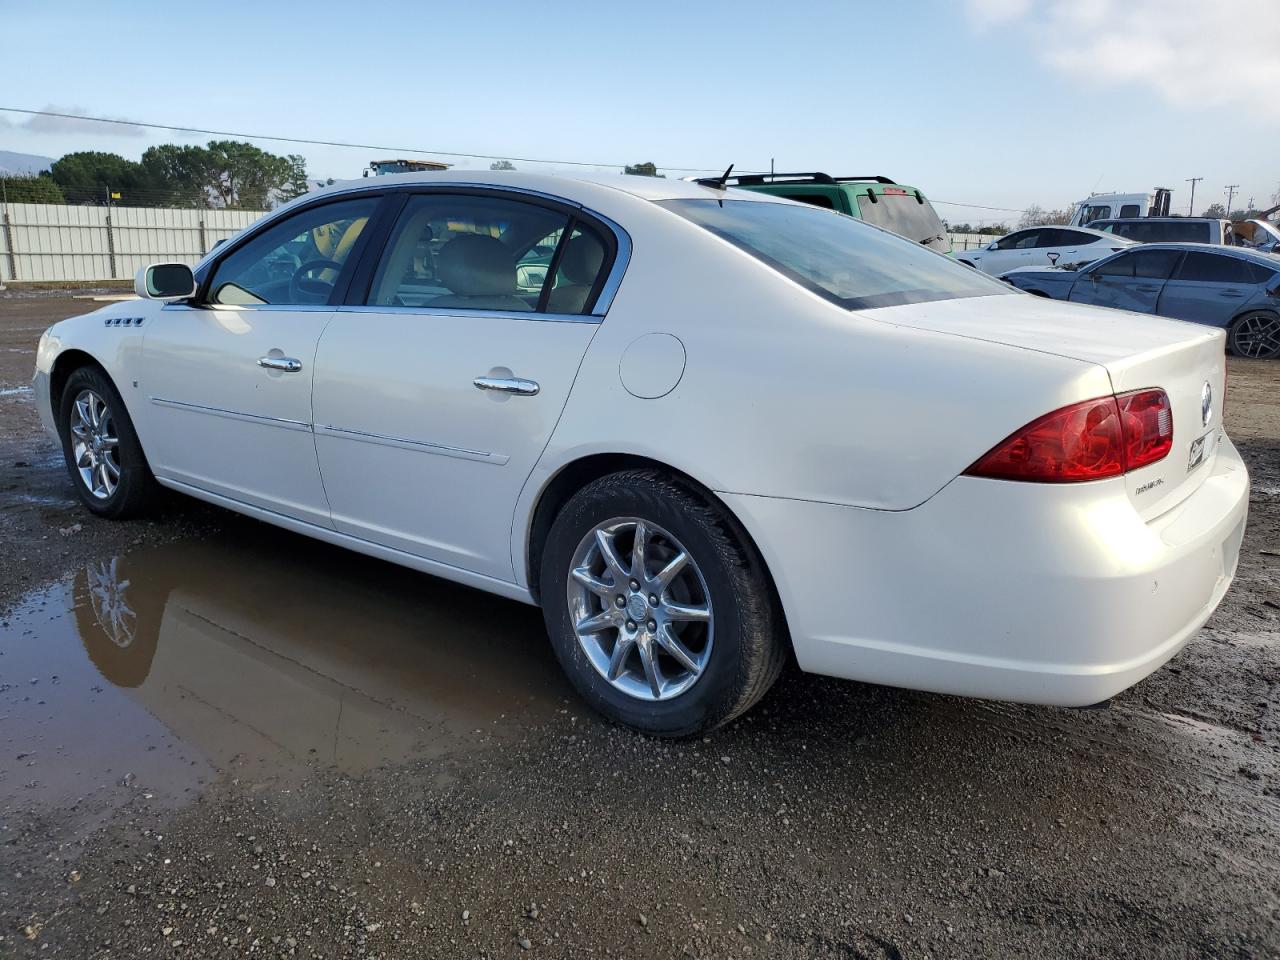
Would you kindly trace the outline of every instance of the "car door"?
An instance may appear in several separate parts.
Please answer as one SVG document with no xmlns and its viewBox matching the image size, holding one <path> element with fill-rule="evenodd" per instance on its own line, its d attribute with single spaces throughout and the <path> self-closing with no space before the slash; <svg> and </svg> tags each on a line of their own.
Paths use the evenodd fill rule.
<svg viewBox="0 0 1280 960">
<path fill-rule="evenodd" d="M 1165 284 L 1183 253 L 1178 249 L 1157 249 L 1128 251 L 1100 262 L 1085 271 L 1074 285 L 1069 300 L 1144 313 L 1155 313 Z"/>
<path fill-rule="evenodd" d="M 148 399 L 145 411 L 148 460 L 158 477 L 308 522 L 330 526 L 329 509 L 320 480 L 312 431 L 312 364 L 320 336 L 366 234 L 365 229 L 379 202 L 376 196 L 366 195 L 308 206 L 266 226 L 228 249 L 212 266 L 196 298 L 183 304 L 167 304 L 144 334 L 141 388 Z"/>
<path fill-rule="evenodd" d="M 1056 246 L 1046 251 L 1046 255 L 1050 253 L 1057 253 L 1059 265 L 1091 263 L 1116 251 L 1121 247 L 1105 244 L 1104 238 L 1096 235 L 1068 229 L 1059 229 L 1052 232 L 1056 235 L 1053 239 Z"/>
<path fill-rule="evenodd" d="M 1043 230 L 1038 228 L 1014 232 L 993 243 L 990 248 L 973 261 L 983 272 L 997 276 L 1017 267 L 1033 265 L 1042 261 L 1032 259 Z"/>
<path fill-rule="evenodd" d="M 350 299 L 360 301 L 340 308 L 319 342 L 314 395 L 317 453 L 335 528 L 340 532 L 489 578 L 512 582 L 511 533 L 515 504 L 560 415 L 584 353 L 598 326 L 592 305 L 618 248 L 613 232 L 572 208 L 505 191 L 439 191 L 414 194 L 405 201 L 379 257 L 371 259 L 364 292 L 353 289 Z"/>
<path fill-rule="evenodd" d="M 1259 275 L 1249 261 L 1228 253 L 1192 250 L 1187 252 L 1174 275 L 1164 286 L 1157 311 L 1160 315 L 1223 327 L 1260 293 Z"/>
</svg>

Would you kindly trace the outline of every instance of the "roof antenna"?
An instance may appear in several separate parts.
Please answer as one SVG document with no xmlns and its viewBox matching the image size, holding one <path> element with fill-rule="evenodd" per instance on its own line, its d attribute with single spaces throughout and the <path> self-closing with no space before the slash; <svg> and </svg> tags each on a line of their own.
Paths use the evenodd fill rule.
<svg viewBox="0 0 1280 960">
<path fill-rule="evenodd" d="M 716 179 L 710 179 L 703 181 L 704 185 L 721 190 L 725 190 L 727 185 L 728 180 L 735 165 L 731 163 L 720 178 Z"/>
</svg>

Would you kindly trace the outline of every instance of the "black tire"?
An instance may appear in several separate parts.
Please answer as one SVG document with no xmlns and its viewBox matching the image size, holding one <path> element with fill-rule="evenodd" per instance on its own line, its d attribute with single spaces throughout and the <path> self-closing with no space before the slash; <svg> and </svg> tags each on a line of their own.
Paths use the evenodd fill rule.
<svg viewBox="0 0 1280 960">
<path fill-rule="evenodd" d="M 159 490 L 149 467 L 124 403 L 110 378 L 99 368 L 86 366 L 76 370 L 69 376 L 61 395 L 57 415 L 65 462 L 77 495 L 84 506 L 95 515 L 109 519 L 122 520 L 142 515 L 156 500 Z M 77 399 L 89 390 L 104 402 L 109 413 L 116 440 L 114 459 L 119 471 L 119 478 L 114 488 L 105 496 L 94 495 L 77 467 L 72 430 L 73 412 Z"/>
<path fill-rule="evenodd" d="M 747 710 L 767 692 L 780 674 L 788 648 L 783 617 L 761 557 L 733 521 L 690 487 L 658 471 L 643 469 L 610 474 L 589 484 L 569 500 L 554 521 L 544 548 L 540 577 L 540 596 L 547 629 L 557 656 L 576 689 L 591 706 L 610 719 L 650 735 L 665 737 L 691 736 L 723 725 Z M 636 517 L 669 531 L 689 555 L 705 583 L 714 619 L 714 643 L 703 671 L 688 689 L 667 700 L 643 700 L 619 690 L 596 669 L 585 653 L 574 630 L 568 598 L 574 552 L 596 526 L 616 517 Z"/>
<path fill-rule="evenodd" d="M 1259 359 L 1274 359 L 1280 355 L 1280 317 L 1270 311 L 1262 310 L 1255 310 L 1242 315 L 1232 322 L 1228 332 L 1227 344 L 1230 352 L 1235 356 Z M 1268 331 L 1264 334 L 1259 333 L 1259 324 Z"/>
</svg>

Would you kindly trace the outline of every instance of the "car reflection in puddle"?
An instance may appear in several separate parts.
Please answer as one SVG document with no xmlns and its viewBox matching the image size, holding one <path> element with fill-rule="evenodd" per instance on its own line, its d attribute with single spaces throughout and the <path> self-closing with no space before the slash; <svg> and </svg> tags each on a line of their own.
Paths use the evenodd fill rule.
<svg viewBox="0 0 1280 960">
<path fill-rule="evenodd" d="M 210 542 L 186 542 L 140 551 L 83 569 L 72 581 L 32 595 L 0 628 L 0 713 L 8 756 L 0 757 L 0 802 L 64 802 L 105 787 L 137 782 L 171 797 L 192 789 L 221 769 L 243 776 L 271 776 L 330 765 L 348 773 L 419 756 L 440 756 L 476 743 L 476 735 L 510 735 L 554 711 L 569 692 L 549 651 L 538 610 L 254 525 L 249 526 Z"/>
</svg>

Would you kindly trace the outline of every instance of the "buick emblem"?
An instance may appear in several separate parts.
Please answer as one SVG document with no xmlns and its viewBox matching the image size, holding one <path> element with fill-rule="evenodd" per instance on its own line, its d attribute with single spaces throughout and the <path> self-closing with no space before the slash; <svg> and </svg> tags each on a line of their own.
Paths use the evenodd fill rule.
<svg viewBox="0 0 1280 960">
<path fill-rule="evenodd" d="M 1210 384 L 1207 380 L 1202 387 L 1202 425 L 1207 427 L 1212 418 L 1213 410 L 1213 392 Z"/>
</svg>

